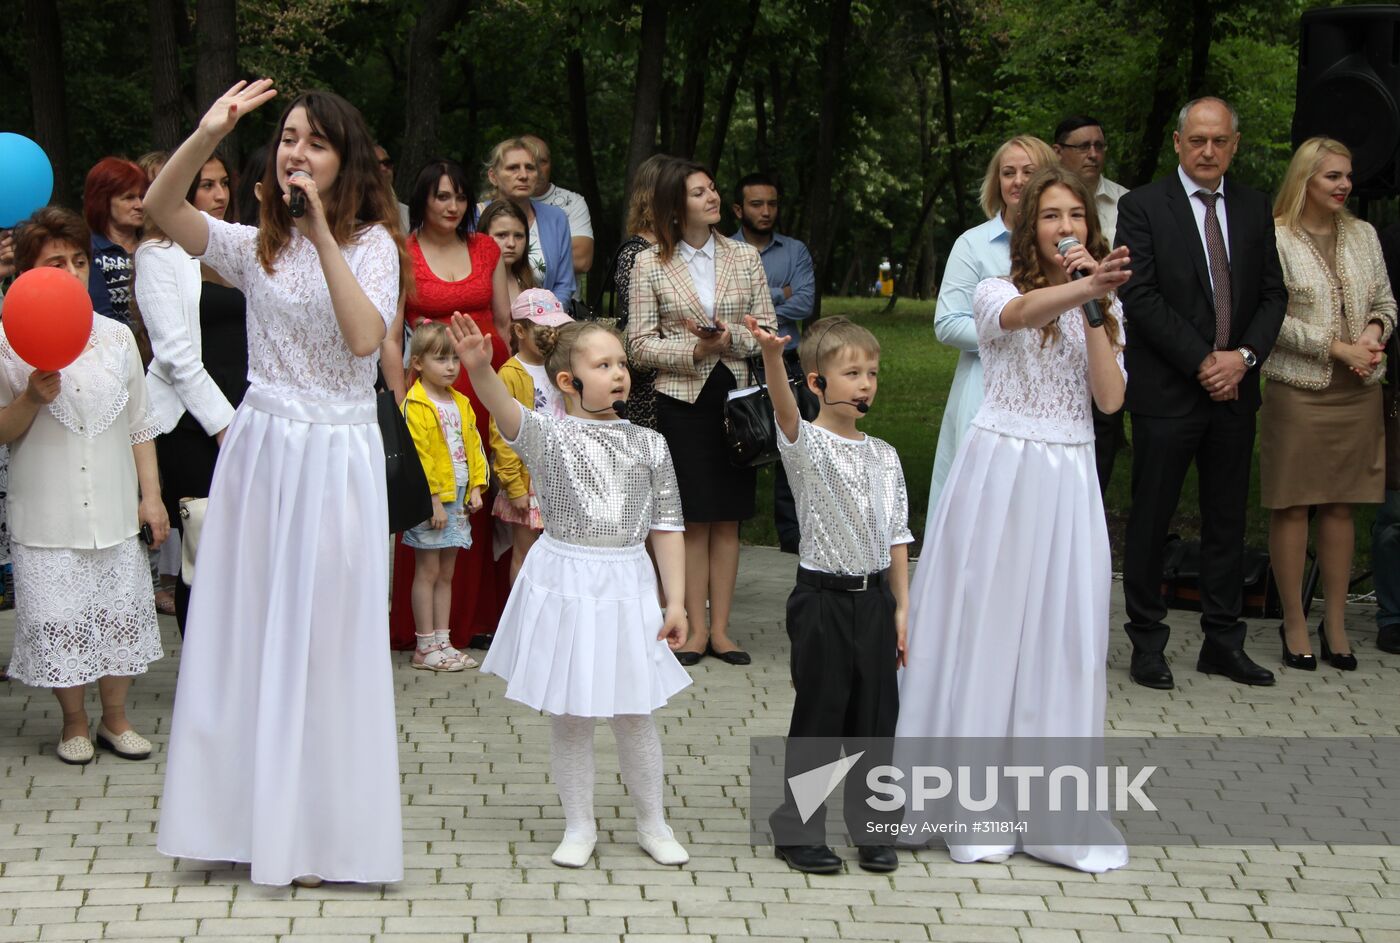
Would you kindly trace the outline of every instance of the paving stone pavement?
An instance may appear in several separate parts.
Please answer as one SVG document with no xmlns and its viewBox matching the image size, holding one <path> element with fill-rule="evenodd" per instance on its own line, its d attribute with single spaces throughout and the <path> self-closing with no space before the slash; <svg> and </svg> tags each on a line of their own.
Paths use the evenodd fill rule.
<svg viewBox="0 0 1400 943">
<path fill-rule="evenodd" d="M 406 653 L 396 653 L 407 875 L 401 885 L 270 889 L 251 884 L 246 866 L 217 868 L 165 858 L 154 851 L 155 827 L 178 652 L 173 619 L 162 619 L 167 655 L 134 685 L 130 716 L 158 749 L 149 762 L 127 763 L 104 753 L 90 767 L 65 767 L 53 755 L 61 718 L 51 694 L 6 681 L 0 690 L 0 942 L 86 939 L 272 941 L 577 941 L 755 940 L 1002 941 L 1009 943 L 1098 943 L 1109 940 L 1192 943 L 1229 940 L 1400 941 L 1400 849 L 1389 846 L 1133 847 L 1128 868 L 1096 877 L 1016 856 L 1004 864 L 955 865 L 942 850 L 905 853 L 894 875 L 806 876 L 791 872 L 765 847 L 750 846 L 746 821 L 748 737 L 784 734 L 791 702 L 782 606 L 792 583 L 794 560 L 769 549 L 744 548 L 734 630 L 755 658 L 747 669 L 708 659 L 692 670 L 695 683 L 661 712 L 671 823 L 694 857 L 681 870 L 656 866 L 637 847 L 609 733 L 598 731 L 600 847 L 590 868 L 564 872 L 548 860 L 562 829 L 558 800 L 548 780 L 546 720 L 502 699 L 502 682 L 478 674 L 436 675 L 409 669 Z M 1174 613 L 1170 655 L 1178 680 L 1174 693 L 1147 691 L 1128 682 L 1126 640 L 1115 627 L 1108 680 L 1108 733 L 1339 736 L 1400 734 L 1400 659 L 1374 650 L 1373 608 L 1355 607 L 1350 626 L 1361 670 L 1306 673 L 1277 670 L 1275 623 L 1252 622 L 1248 650 L 1280 675 L 1276 688 L 1248 688 L 1192 671 L 1199 633 L 1192 613 Z M 14 616 L 0 615 L 0 652 L 9 652 Z M 1115 583 L 1115 624 L 1121 623 L 1121 588 Z"/>
</svg>

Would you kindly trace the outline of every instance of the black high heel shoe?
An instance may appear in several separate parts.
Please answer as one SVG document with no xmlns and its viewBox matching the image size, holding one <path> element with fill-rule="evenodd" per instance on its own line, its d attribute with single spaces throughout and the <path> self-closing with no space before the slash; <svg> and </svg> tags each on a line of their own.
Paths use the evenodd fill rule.
<svg viewBox="0 0 1400 943">
<path fill-rule="evenodd" d="M 1321 657 L 1329 662 L 1331 666 L 1340 670 L 1349 671 L 1357 670 L 1358 662 L 1353 653 L 1335 653 L 1330 650 L 1325 634 L 1325 623 L 1320 623 L 1318 629 Z"/>
<path fill-rule="evenodd" d="M 1312 653 L 1304 654 L 1296 654 L 1290 651 L 1286 642 L 1285 627 L 1281 624 L 1278 629 L 1282 648 L 1282 661 L 1285 666 L 1294 669 L 1309 671 L 1315 671 L 1317 667 L 1317 659 Z"/>
</svg>

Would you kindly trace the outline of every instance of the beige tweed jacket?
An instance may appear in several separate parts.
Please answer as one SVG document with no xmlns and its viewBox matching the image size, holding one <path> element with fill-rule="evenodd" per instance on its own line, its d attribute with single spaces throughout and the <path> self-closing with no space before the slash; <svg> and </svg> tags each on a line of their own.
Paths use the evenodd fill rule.
<svg viewBox="0 0 1400 943">
<path fill-rule="evenodd" d="M 728 325 L 731 343 L 725 352 L 694 361 L 694 349 L 699 339 L 686 328 L 685 319 L 706 321 L 686 262 L 678 250 L 668 262 L 662 262 L 657 245 L 643 249 L 636 258 L 630 284 L 628 336 L 631 360 L 639 366 L 657 369 L 655 388 L 659 392 L 688 403 L 694 403 L 715 365 L 723 361 L 742 388 L 748 381 L 747 359 L 761 353 L 756 341 L 743 324 L 743 318 L 751 314 L 760 326 L 776 331 L 776 319 L 767 278 L 758 252 L 753 246 L 715 234 L 715 319 Z"/>
<path fill-rule="evenodd" d="M 1306 234 L 1276 223 L 1276 240 L 1289 301 L 1277 343 L 1262 366 L 1265 377 L 1303 389 L 1321 390 L 1330 384 L 1335 363 L 1329 354 L 1330 342 L 1339 336 L 1339 316 L 1343 300 L 1350 337 L 1355 340 L 1371 320 L 1383 324 L 1382 343 L 1395 328 L 1397 305 L 1390 285 L 1377 234 L 1371 225 L 1354 217 L 1338 215 L 1336 261 L 1340 292 L 1335 289 L 1327 264 Z M 1384 372 L 1383 365 L 1366 382 L 1379 384 Z"/>
</svg>

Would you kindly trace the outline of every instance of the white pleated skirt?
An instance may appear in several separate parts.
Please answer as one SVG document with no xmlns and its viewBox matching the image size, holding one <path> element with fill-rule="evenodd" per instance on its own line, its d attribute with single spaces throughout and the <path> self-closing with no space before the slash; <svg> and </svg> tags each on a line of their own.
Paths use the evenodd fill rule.
<svg viewBox="0 0 1400 943">
<path fill-rule="evenodd" d="M 304 874 L 340 882 L 385 883 L 402 880 L 403 864 L 397 737 L 387 620 L 388 530 L 384 453 L 374 404 L 320 404 L 286 401 L 254 388 L 237 411 L 221 451 L 202 534 L 174 706 L 158 838 L 160 852 L 185 859 L 250 862 L 255 883 L 283 885 Z"/>
<path fill-rule="evenodd" d="M 973 427 L 954 463 L 940 503 L 930 515 L 921 557 L 911 583 L 907 662 L 900 679 L 900 714 L 897 737 L 1098 738 L 1104 734 L 1111 556 L 1092 443 L 1069 445 L 1020 439 Z M 1099 872 L 1125 866 L 1128 854 L 1120 836 L 1117 843 L 1072 846 L 948 845 L 953 860 L 964 862 L 1018 850 L 1084 871 Z"/>
<path fill-rule="evenodd" d="M 928 506 L 930 522 L 948 480 L 955 460 L 972 427 L 971 422 L 981 407 L 984 397 L 982 363 L 978 352 L 962 351 L 959 356 L 940 427 L 933 465 Z"/>
<path fill-rule="evenodd" d="M 542 534 L 529 552 L 517 578 L 481 670 L 506 680 L 506 697 L 548 714 L 587 717 L 651 714 L 692 681 L 664 640 L 656 638 L 665 620 L 658 603 L 655 572 L 642 544 L 622 549 L 571 545 Z"/>
</svg>

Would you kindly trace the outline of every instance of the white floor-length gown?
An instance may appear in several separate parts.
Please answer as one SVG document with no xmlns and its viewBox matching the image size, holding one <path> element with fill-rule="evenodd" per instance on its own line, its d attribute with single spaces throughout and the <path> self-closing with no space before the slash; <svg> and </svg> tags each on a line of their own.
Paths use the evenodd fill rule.
<svg viewBox="0 0 1400 943">
<path fill-rule="evenodd" d="M 373 390 L 375 358 L 353 356 L 341 334 L 315 247 L 295 231 L 270 275 L 256 259 L 257 229 L 209 220 L 209 246 L 202 260 L 247 296 L 250 388 L 225 435 L 201 534 L 172 722 L 158 839 L 160 851 L 181 858 L 250 862 L 256 883 L 283 885 L 304 874 L 344 882 L 395 882 L 402 879 L 401 795 L 387 612 L 388 528 L 384 454 Z M 388 231 L 375 225 L 341 251 L 387 326 L 395 313 L 400 257 Z"/>
<path fill-rule="evenodd" d="M 985 400 L 957 457 L 931 523 L 911 587 L 907 666 L 901 674 L 898 737 L 979 738 L 1096 738 L 1103 735 L 1111 562 L 1104 510 L 1097 483 L 1083 316 L 1077 308 L 1059 317 L 1060 339 L 1042 346 L 1040 330 L 1003 331 L 1000 312 L 1019 292 L 1007 278 L 980 282 L 973 301 L 985 378 Z M 1116 844 L 1022 846 L 1008 837 L 993 845 L 948 844 L 952 859 L 963 862 L 1019 851 L 1086 871 L 1099 872 L 1126 865 L 1128 852 L 1111 825 L 1095 833 L 1115 836 Z"/>
</svg>

